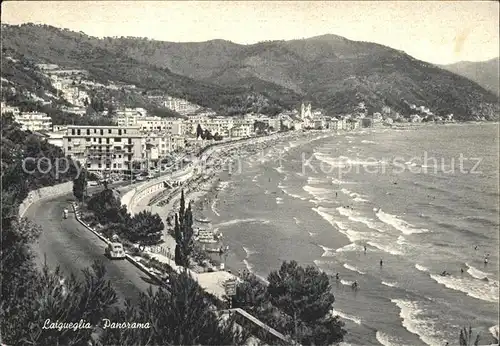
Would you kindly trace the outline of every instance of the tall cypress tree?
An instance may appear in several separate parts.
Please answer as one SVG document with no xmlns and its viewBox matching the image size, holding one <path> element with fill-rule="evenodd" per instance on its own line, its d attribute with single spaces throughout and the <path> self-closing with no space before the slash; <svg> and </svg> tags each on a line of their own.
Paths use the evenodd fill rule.
<svg viewBox="0 0 500 346">
<path fill-rule="evenodd" d="M 189 204 L 187 210 L 185 207 L 185 201 L 184 192 L 182 189 L 181 194 L 179 213 L 175 215 L 174 237 L 176 241 L 175 256 L 175 264 L 188 268 L 189 266 L 189 257 L 191 254 L 194 246 L 193 237 L 193 219 L 192 215 L 191 204 Z"/>
</svg>

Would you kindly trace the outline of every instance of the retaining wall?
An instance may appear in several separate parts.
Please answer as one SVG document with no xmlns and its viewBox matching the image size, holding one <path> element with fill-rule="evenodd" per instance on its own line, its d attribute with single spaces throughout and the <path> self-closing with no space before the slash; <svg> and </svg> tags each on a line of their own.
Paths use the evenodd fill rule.
<svg viewBox="0 0 500 346">
<path fill-rule="evenodd" d="M 26 212 L 31 205 L 42 200 L 53 197 L 66 194 L 72 192 L 73 181 L 67 182 L 51 186 L 44 187 L 36 190 L 30 191 L 28 195 L 20 205 L 19 208 L 19 218 L 23 217 Z"/>
</svg>

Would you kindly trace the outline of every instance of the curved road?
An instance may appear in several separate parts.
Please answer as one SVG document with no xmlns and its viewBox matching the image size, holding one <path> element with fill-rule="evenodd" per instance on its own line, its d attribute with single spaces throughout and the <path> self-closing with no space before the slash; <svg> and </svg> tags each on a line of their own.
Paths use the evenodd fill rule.
<svg viewBox="0 0 500 346">
<path fill-rule="evenodd" d="M 59 196 L 33 204 L 23 216 L 42 227 L 42 232 L 33 249 L 38 256 L 38 265 L 43 266 L 45 256 L 49 268 L 53 269 L 58 265 L 66 275 L 72 273 L 78 277 L 82 278 L 82 270 L 91 266 L 94 260 L 100 260 L 104 263 L 106 270 L 106 276 L 110 281 L 117 294 L 119 301 L 122 305 L 126 298 L 136 303 L 140 292 L 146 292 L 151 285 L 155 290 L 155 285 L 150 278 L 127 260 L 110 260 L 104 256 L 105 244 L 95 235 L 79 223 L 76 219 L 70 204 L 74 200 L 73 195 L 70 193 L 63 196 Z M 70 211 L 67 219 L 62 218 L 64 207 Z"/>
</svg>

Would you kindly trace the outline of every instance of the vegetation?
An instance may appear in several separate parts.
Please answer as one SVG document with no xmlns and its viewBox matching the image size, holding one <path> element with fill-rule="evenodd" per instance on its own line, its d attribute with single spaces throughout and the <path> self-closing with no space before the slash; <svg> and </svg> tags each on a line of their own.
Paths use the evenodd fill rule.
<svg viewBox="0 0 500 346">
<path fill-rule="evenodd" d="M 245 282 L 237 287 L 237 293 L 234 299 L 235 306 L 244 307 L 277 330 L 286 334 L 291 333 L 294 339 L 304 345 L 323 345 L 337 343 L 343 340 L 346 333 L 338 316 L 332 316 L 331 311 L 335 300 L 332 291 L 327 275 L 318 271 L 315 267 L 309 266 L 305 268 L 298 265 L 294 260 L 290 262 L 284 262 L 279 270 L 271 272 L 268 277 L 269 285 L 265 286 L 253 274 L 247 274 Z"/>
<path fill-rule="evenodd" d="M 143 244 L 156 244 L 160 241 L 164 227 L 164 224 L 161 218 L 158 214 L 153 214 L 148 211 L 142 211 L 131 218 L 128 228 L 127 235 L 127 239 L 133 242 Z"/>
<path fill-rule="evenodd" d="M 478 333 L 475 338 L 473 338 L 472 327 L 468 327 L 470 328 L 468 329 L 464 327 L 460 332 L 459 343 L 460 341 L 460 346 L 479 346 L 480 336 Z"/>
<path fill-rule="evenodd" d="M 202 291 L 196 282 L 185 274 L 178 275 L 167 290 L 162 288 L 154 294 L 141 295 L 139 307 L 134 308 L 129 304 L 122 310 L 116 306 L 117 296 L 106 276 L 103 264 L 95 262 L 91 268 L 84 270 L 81 281 L 72 276 L 65 277 L 58 268 L 49 268 L 45 265 L 41 271 L 37 270 L 31 248 L 41 231 L 39 227 L 25 219 L 18 220 L 17 211 L 20 203 L 31 189 L 71 180 L 75 173 L 56 177 L 47 172 L 47 177 L 35 174 L 26 174 L 19 168 L 21 160 L 26 153 L 47 157 L 55 164 L 55 159 L 64 157 L 60 151 L 28 133 L 19 130 L 18 126 L 7 117 L 2 117 L 2 150 L 8 150 L 2 157 L 2 246 L 0 254 L 1 268 L 0 276 L 2 297 L 0 305 L 0 343 L 11 345 L 86 345 L 90 340 L 95 338 L 93 326 L 100 325 L 103 318 L 119 321 L 142 321 L 151 323 L 152 329 L 107 329 L 98 341 L 104 345 L 187 344 L 205 344 L 210 345 L 231 344 L 242 345 L 247 337 L 236 329 L 232 320 L 223 321 L 213 310 L 213 298 Z M 90 324 L 90 328 L 72 329 L 42 329 L 48 318 L 52 322 L 69 322 L 78 323 L 81 319 Z M 123 211 L 109 198 L 102 204 L 120 214 L 114 221 L 124 217 Z M 100 196 L 109 196 L 109 191 Z M 95 199 L 92 204 L 98 206 Z"/>
<path fill-rule="evenodd" d="M 194 247 L 193 233 L 193 217 L 190 202 L 186 210 L 185 205 L 184 191 L 182 189 L 181 194 L 179 212 L 175 215 L 174 236 L 176 241 L 175 256 L 175 263 L 180 266 L 187 268 L 189 267 L 190 257 Z"/>
<path fill-rule="evenodd" d="M 86 173 L 85 171 L 81 171 L 79 175 L 73 180 L 73 194 L 78 201 L 83 201 L 84 195 L 86 191 L 87 184 Z"/>
</svg>

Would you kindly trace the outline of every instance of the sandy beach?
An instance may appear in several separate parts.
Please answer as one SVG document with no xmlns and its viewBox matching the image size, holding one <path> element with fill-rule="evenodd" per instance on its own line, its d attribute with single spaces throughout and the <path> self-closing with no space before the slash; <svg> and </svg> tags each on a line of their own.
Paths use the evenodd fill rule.
<svg viewBox="0 0 500 346">
<path fill-rule="evenodd" d="M 192 202 L 194 219 L 205 218 L 206 214 L 212 210 L 211 206 L 217 200 L 221 177 L 227 178 L 231 169 L 237 170 L 235 161 L 240 161 L 252 155 L 257 155 L 266 149 L 283 142 L 301 139 L 303 140 L 321 138 L 345 134 L 346 132 L 337 133 L 329 131 L 309 131 L 311 132 L 287 133 L 265 137 L 259 137 L 246 142 L 236 143 L 230 148 L 214 152 L 205 162 L 202 174 L 204 178 L 201 183 L 195 181 L 200 175 L 194 177 L 183 183 L 181 187 L 169 195 L 162 192 L 155 192 L 147 195 L 135 204 L 131 212 L 136 213 L 147 209 L 153 213 L 158 213 L 165 223 L 165 228 L 163 232 L 164 243 L 160 245 L 172 255 L 176 245 L 175 240 L 168 232 L 169 227 L 167 221 L 168 217 L 173 217 L 178 210 L 180 197 L 180 189 L 184 189 L 186 202 Z M 235 274 L 242 269 L 241 264 L 231 260 L 227 255 L 212 254 L 208 256 L 218 265 L 225 261 L 225 267 Z M 150 206 L 148 202 L 160 194 L 163 197 Z M 200 225 L 195 221 L 195 227 Z"/>
</svg>

